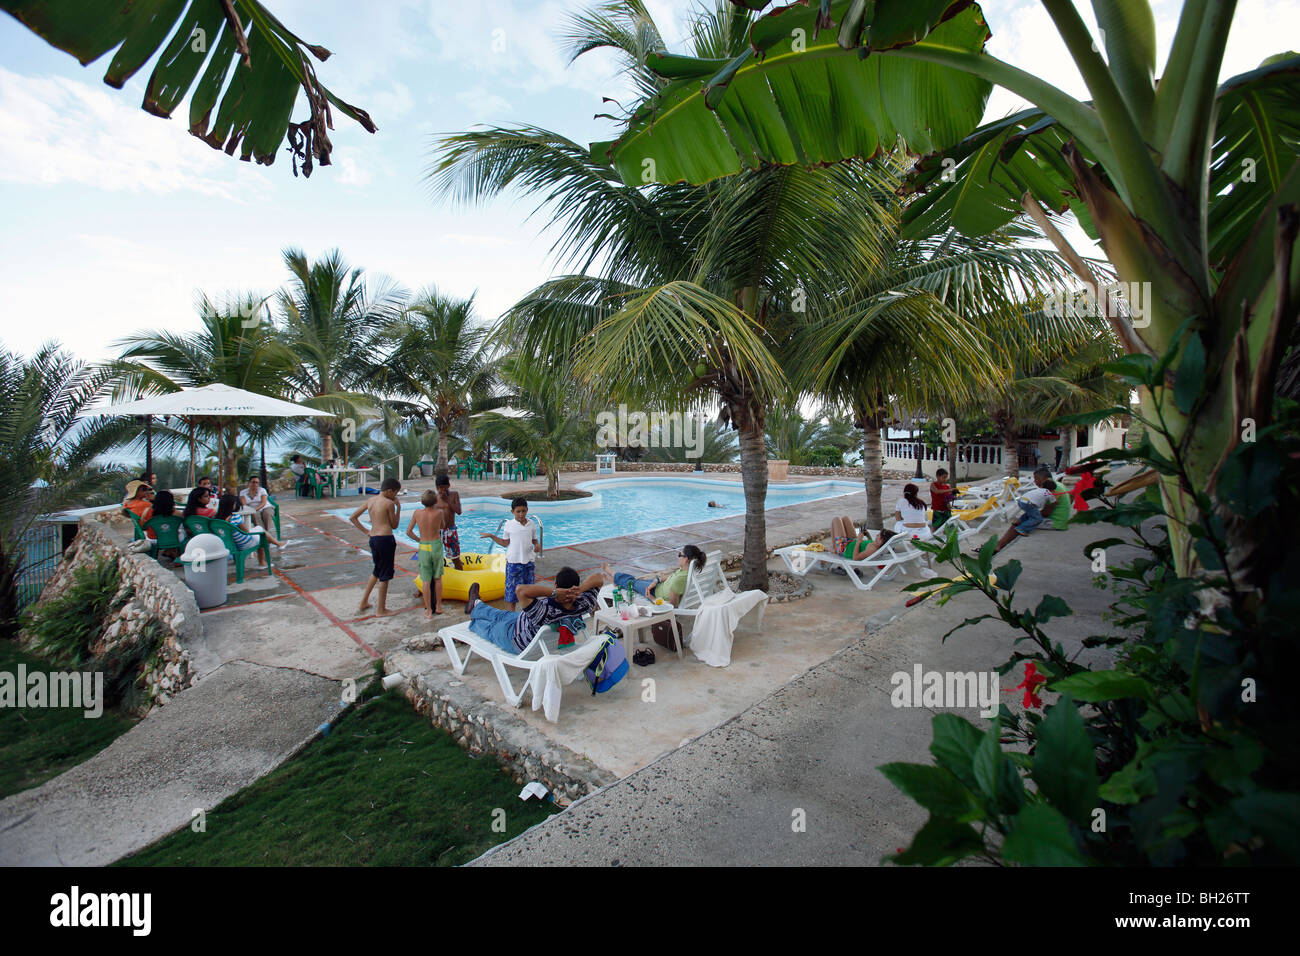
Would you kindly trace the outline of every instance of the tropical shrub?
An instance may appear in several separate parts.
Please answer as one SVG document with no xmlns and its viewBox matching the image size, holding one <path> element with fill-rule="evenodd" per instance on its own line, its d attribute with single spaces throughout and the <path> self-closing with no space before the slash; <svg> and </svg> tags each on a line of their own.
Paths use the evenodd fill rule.
<svg viewBox="0 0 1300 956">
<path fill-rule="evenodd" d="M 1171 411 L 1189 408 L 1201 391 L 1186 358 L 1197 339 L 1188 334 L 1161 359 L 1129 354 L 1108 369 L 1132 387 L 1150 388 L 1163 381 L 1175 350 L 1184 351 L 1172 388 L 1162 389 L 1151 417 L 1136 415 L 1145 430 L 1138 446 L 1091 456 L 1099 462 L 1122 457 L 1143 464 L 1148 471 L 1111 491 L 1086 492 L 1109 506 L 1077 514 L 1071 522 L 1109 524 L 1132 534 L 1092 541 L 1084 552 L 1096 568 L 1112 545 L 1136 544 L 1145 554 L 1098 577 L 1115 596 L 1108 619 L 1112 631 L 1085 639 L 1084 647 L 1112 647 L 1116 660 L 1104 670 L 1084 666 L 1046 632 L 1049 621 L 1073 613 L 1061 598 L 1047 594 L 1033 610 L 1015 608 L 1020 563 L 1013 559 L 994 569 L 992 539 L 975 556 L 960 554 L 955 536 L 942 545 L 920 543 L 960 573 L 909 586 L 924 591 L 945 583 L 943 602 L 969 590 L 982 592 L 996 607 L 953 628 L 996 617 L 1022 633 L 1001 674 L 1024 663 L 1025 715 L 993 719 L 986 731 L 950 713 L 934 718 L 933 766 L 890 764 L 881 771 L 932 814 L 909 848 L 889 859 L 901 864 L 945 864 L 970 856 L 995 862 L 1049 865 L 1238 865 L 1300 862 L 1300 724 L 1286 683 L 1300 656 L 1300 600 L 1293 587 L 1300 559 L 1294 551 L 1271 569 L 1262 586 L 1253 586 L 1233 571 L 1228 534 L 1234 523 L 1291 511 L 1300 503 L 1296 404 L 1279 400 L 1275 423 L 1242 441 L 1227 455 L 1212 494 L 1196 486 L 1166 423 Z M 1177 571 L 1166 510 L 1155 479 L 1170 479 L 1196 498 L 1197 519 L 1183 526 L 1204 571 L 1190 576 Z M 1059 418 L 1061 425 L 1090 424 L 1115 410 Z M 1039 688 L 1062 695 L 1045 705 Z"/>
</svg>

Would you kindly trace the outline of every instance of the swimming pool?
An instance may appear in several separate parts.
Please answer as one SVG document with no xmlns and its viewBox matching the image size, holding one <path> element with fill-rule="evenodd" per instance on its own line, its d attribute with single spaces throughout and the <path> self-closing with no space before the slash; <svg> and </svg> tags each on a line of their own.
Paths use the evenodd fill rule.
<svg viewBox="0 0 1300 956">
<path fill-rule="evenodd" d="M 529 502 L 529 515 L 540 518 L 544 531 L 544 548 L 570 545 L 744 514 L 744 495 L 741 483 L 714 479 L 662 477 L 600 479 L 578 483 L 575 487 L 593 493 L 591 498 L 557 502 Z M 462 491 L 463 514 L 457 518 L 462 551 L 488 550 L 491 542 L 479 536 L 481 532 L 495 533 L 502 519 L 510 516 L 509 501 L 498 497 L 466 497 Z M 825 480 L 792 485 L 769 485 L 765 509 L 862 492 L 862 483 L 838 480 Z M 404 532 L 419 502 L 405 498 L 400 532 Z M 355 506 L 327 511 L 347 521 Z M 415 542 L 399 532 L 398 541 L 414 549 Z M 362 524 L 368 528 L 368 516 L 362 515 Z M 723 507 L 708 507 L 710 499 Z"/>
</svg>

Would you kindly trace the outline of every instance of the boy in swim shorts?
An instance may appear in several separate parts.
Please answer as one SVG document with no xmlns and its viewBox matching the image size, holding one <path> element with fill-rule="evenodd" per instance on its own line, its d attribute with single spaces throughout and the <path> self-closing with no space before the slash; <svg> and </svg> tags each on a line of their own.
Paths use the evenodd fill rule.
<svg viewBox="0 0 1300 956">
<path fill-rule="evenodd" d="M 388 478 L 382 483 L 380 494 L 371 498 L 351 515 L 350 521 L 361 532 L 369 534 L 369 544 L 373 562 L 373 572 L 369 578 L 358 609 L 359 615 L 369 609 L 371 593 L 378 583 L 376 615 L 385 616 L 390 613 L 386 607 L 388 583 L 395 574 L 394 562 L 396 549 L 394 531 L 400 520 L 400 506 L 396 500 L 402 484 L 395 478 Z M 369 512 L 370 526 L 368 531 L 358 520 L 363 512 Z"/>
<path fill-rule="evenodd" d="M 445 560 L 452 563 L 456 570 L 463 570 L 458 533 L 455 523 L 455 516 L 462 513 L 461 501 L 458 492 L 451 490 L 449 476 L 441 473 L 436 479 L 435 484 L 437 495 L 437 506 L 443 513 L 443 521 L 441 534 Z"/>
<path fill-rule="evenodd" d="M 422 509 L 414 513 L 406 530 L 407 536 L 418 542 L 418 577 L 423 583 L 422 591 L 426 619 L 432 619 L 433 615 L 442 613 L 442 577 L 444 566 L 444 552 L 441 536 L 442 532 L 443 512 L 437 507 L 438 496 L 433 490 L 426 490 L 421 497 Z"/>
</svg>

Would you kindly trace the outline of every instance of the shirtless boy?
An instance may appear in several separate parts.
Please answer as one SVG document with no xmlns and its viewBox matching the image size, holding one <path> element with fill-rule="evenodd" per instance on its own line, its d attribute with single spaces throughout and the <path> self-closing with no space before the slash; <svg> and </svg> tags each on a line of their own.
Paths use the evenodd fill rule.
<svg viewBox="0 0 1300 956">
<path fill-rule="evenodd" d="M 463 513 L 459 493 L 450 489 L 450 480 L 447 474 L 439 474 L 435 482 L 438 498 L 437 506 L 443 513 L 443 523 L 441 533 L 445 560 L 451 561 L 456 570 L 463 570 L 458 533 L 455 522 L 455 516 Z"/>
<path fill-rule="evenodd" d="M 432 490 L 426 490 L 421 499 L 422 509 L 414 512 L 406 531 L 408 537 L 418 542 L 419 580 L 423 582 L 422 593 L 426 619 L 432 619 L 433 615 L 443 613 L 442 602 L 442 580 L 444 557 L 441 533 L 443 529 L 444 513 L 438 505 L 438 496 Z"/>
<path fill-rule="evenodd" d="M 369 544 L 374 566 L 357 612 L 362 613 L 371 607 L 369 600 L 372 591 L 378 583 L 376 615 L 385 616 L 390 613 L 386 607 L 388 583 L 393 577 L 396 546 L 394 531 L 400 521 L 400 505 L 396 500 L 402 484 L 395 478 L 388 478 L 382 483 L 380 494 L 371 498 L 351 515 L 350 521 L 359 530 L 365 533 L 366 529 L 358 520 L 362 513 L 370 512 Z"/>
</svg>

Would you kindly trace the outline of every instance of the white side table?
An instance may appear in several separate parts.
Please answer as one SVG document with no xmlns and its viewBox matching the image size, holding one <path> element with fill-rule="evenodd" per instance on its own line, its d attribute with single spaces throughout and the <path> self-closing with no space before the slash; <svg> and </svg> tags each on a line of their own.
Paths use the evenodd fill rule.
<svg viewBox="0 0 1300 956">
<path fill-rule="evenodd" d="M 652 643 L 648 640 L 641 641 L 641 634 L 655 624 L 665 620 L 671 621 L 676 637 L 676 651 L 680 661 L 683 657 L 683 639 L 681 629 L 671 605 L 664 605 L 665 609 L 646 616 L 630 616 L 627 620 L 623 620 L 619 611 L 612 608 L 601 608 L 596 611 L 594 616 L 597 623 L 606 625 L 618 631 L 621 635 L 627 660 L 631 663 L 636 647 L 643 643 Z"/>
</svg>

